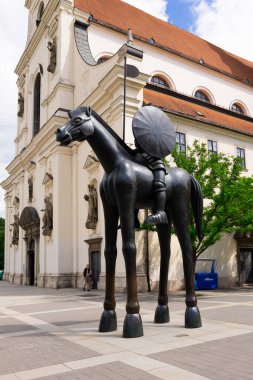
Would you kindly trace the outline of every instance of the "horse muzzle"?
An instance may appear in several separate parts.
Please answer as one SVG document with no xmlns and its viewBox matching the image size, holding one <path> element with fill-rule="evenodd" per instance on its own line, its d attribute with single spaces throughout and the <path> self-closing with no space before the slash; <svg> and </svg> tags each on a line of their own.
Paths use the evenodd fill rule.
<svg viewBox="0 0 253 380">
<path fill-rule="evenodd" d="M 56 139 L 59 143 L 60 141 L 60 145 L 65 146 L 69 145 L 72 141 L 72 137 L 71 136 L 68 132 L 64 131 L 64 127 L 60 128 L 58 128 L 56 132 Z"/>
</svg>

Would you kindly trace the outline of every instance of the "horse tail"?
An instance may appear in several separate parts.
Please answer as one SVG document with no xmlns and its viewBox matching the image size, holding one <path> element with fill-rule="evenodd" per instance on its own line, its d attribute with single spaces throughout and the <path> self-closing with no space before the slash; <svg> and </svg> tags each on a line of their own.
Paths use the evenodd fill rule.
<svg viewBox="0 0 253 380">
<path fill-rule="evenodd" d="M 197 234 L 200 241 L 202 237 L 202 225 L 203 205 L 203 200 L 202 191 L 200 186 L 197 180 L 191 175 L 190 174 L 191 186 L 191 202 L 196 228 Z"/>
</svg>

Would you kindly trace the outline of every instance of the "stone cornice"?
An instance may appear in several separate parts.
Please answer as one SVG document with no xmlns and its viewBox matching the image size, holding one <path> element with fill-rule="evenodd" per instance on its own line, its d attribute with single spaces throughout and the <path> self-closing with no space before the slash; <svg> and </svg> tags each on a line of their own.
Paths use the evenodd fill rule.
<svg viewBox="0 0 253 380">
<path fill-rule="evenodd" d="M 25 134 L 28 132 L 28 128 L 26 127 L 24 127 L 19 134 L 15 139 L 14 142 L 16 143 L 20 141 L 24 135 Z"/>
<path fill-rule="evenodd" d="M 26 0 L 25 3 L 25 7 L 28 9 L 31 7 L 32 1 L 33 0 Z"/>
<path fill-rule="evenodd" d="M 13 189 L 16 181 L 18 182 L 23 178 L 24 174 L 24 170 L 22 167 L 19 172 L 15 173 L 15 176 L 9 176 L 7 179 L 0 183 L 0 185 L 4 190 L 9 191 Z"/>
<path fill-rule="evenodd" d="M 60 80 L 56 85 L 53 90 L 47 98 L 45 98 L 41 104 L 43 107 L 49 103 L 50 103 L 53 98 L 56 94 L 59 89 L 71 92 L 73 93 L 74 91 L 75 86 L 73 84 L 65 83 L 61 78 Z"/>
<path fill-rule="evenodd" d="M 6 168 L 9 173 L 12 176 L 23 167 L 29 161 L 33 160 L 34 156 L 39 153 L 45 155 L 45 152 L 52 149 L 58 144 L 55 139 L 55 128 L 62 126 L 66 122 L 66 118 L 61 117 L 53 116 L 47 122 L 40 130 L 25 149 L 17 156 L 14 159 Z"/>
<path fill-rule="evenodd" d="M 50 0 L 44 11 L 42 20 L 41 21 L 39 25 L 35 31 L 31 39 L 25 49 L 19 61 L 15 70 L 15 73 L 19 76 L 21 75 L 27 63 L 28 62 L 39 43 L 43 36 L 48 26 L 48 24 L 50 20 L 54 16 L 54 12 L 57 8 L 59 4 L 64 3 L 66 3 L 66 1 L 60 0 Z M 26 4 L 27 5 L 28 1 Z"/>
<path fill-rule="evenodd" d="M 120 112 L 122 112 L 123 96 L 124 69 L 122 65 L 116 64 L 102 79 L 98 84 L 94 91 L 86 98 L 82 104 L 88 104 L 98 112 L 102 109 L 104 104 L 108 101 L 111 106 L 116 105 L 116 109 L 118 107 Z M 149 76 L 141 72 L 137 78 L 127 78 L 127 89 L 131 88 L 136 95 L 145 86 Z M 138 107 L 139 102 L 133 98 L 127 97 L 127 103 L 133 103 L 133 99 L 134 99 L 134 103 L 133 112 L 134 113 Z"/>
<path fill-rule="evenodd" d="M 90 171 L 99 166 L 99 162 L 97 158 L 95 156 L 89 155 L 88 156 L 85 162 L 83 169 L 87 169 L 85 170 Z"/>
</svg>

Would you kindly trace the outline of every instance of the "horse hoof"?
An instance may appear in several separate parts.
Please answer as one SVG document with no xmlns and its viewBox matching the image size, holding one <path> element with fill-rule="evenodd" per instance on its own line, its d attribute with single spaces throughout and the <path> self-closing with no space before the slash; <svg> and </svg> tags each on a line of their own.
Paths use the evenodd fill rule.
<svg viewBox="0 0 253 380">
<path fill-rule="evenodd" d="M 143 329 L 142 322 L 140 314 L 126 314 L 124 322 L 123 331 L 123 338 L 134 338 L 143 336 Z"/>
<path fill-rule="evenodd" d="M 101 317 L 100 322 L 99 328 L 99 332 L 109 332 L 116 331 L 117 329 L 117 321 L 116 312 L 113 310 L 104 310 Z"/>
<path fill-rule="evenodd" d="M 168 305 L 158 305 L 156 308 L 154 320 L 154 324 L 155 323 L 159 324 L 166 323 L 170 322 L 169 310 Z"/>
<path fill-rule="evenodd" d="M 202 327 L 202 323 L 200 314 L 199 310 L 197 306 L 193 306 L 195 307 L 187 307 L 185 313 L 185 328 L 197 328 Z"/>
</svg>

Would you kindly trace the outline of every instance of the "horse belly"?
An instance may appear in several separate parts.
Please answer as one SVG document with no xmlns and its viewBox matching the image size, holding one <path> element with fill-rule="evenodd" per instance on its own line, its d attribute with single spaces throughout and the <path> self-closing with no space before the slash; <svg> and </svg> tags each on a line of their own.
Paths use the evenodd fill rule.
<svg viewBox="0 0 253 380">
<path fill-rule="evenodd" d="M 136 193 L 136 200 L 135 204 L 137 209 L 146 208 L 153 208 L 154 206 L 154 199 L 152 183 L 153 183 L 153 174 L 150 170 L 145 168 L 147 170 L 137 170 L 136 173 L 137 186 Z"/>
</svg>

